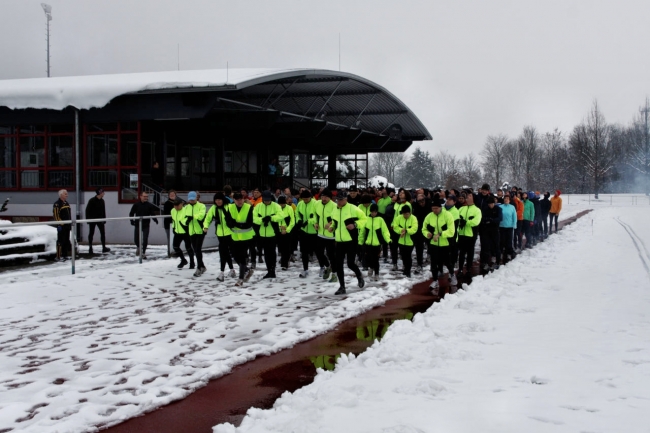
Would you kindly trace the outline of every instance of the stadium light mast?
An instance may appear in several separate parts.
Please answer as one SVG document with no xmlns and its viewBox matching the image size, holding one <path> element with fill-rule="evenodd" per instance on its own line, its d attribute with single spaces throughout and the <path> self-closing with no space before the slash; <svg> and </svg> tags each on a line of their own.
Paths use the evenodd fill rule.
<svg viewBox="0 0 650 433">
<path fill-rule="evenodd" d="M 44 3 L 40 3 L 45 13 L 46 17 L 46 30 L 47 52 L 47 56 L 46 60 L 47 64 L 47 77 L 50 77 L 50 22 L 52 19 L 52 7 L 49 5 Z"/>
</svg>

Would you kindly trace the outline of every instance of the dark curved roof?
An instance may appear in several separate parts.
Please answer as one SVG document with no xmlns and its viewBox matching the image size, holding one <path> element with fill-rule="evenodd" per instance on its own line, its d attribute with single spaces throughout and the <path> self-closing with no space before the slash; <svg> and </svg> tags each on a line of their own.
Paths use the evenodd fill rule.
<svg viewBox="0 0 650 433">
<path fill-rule="evenodd" d="M 280 139 L 285 136 L 304 138 L 313 145 L 330 145 L 351 151 L 404 151 L 413 141 L 430 140 L 431 135 L 413 112 L 399 99 L 385 88 L 369 80 L 350 73 L 316 69 L 291 69 L 279 70 L 235 69 L 230 70 L 181 71 L 78 77 L 47 78 L 0 81 L 0 120 L 29 119 L 38 114 L 48 117 L 52 121 L 68 118 L 73 106 L 80 110 L 83 121 L 103 121 L 110 119 L 164 120 L 169 119 L 212 119 L 223 128 L 237 128 L 242 135 L 261 125 Z"/>
<path fill-rule="evenodd" d="M 305 70 L 298 69 L 280 72 L 271 72 L 227 86 L 196 87 L 191 90 L 199 92 L 212 91 L 227 93 L 219 99 L 215 109 L 232 109 L 238 107 L 245 109 L 256 109 L 281 112 L 286 122 L 302 122 L 306 120 L 327 123 L 326 130 L 346 128 L 378 134 L 386 134 L 391 126 L 396 124 L 400 126 L 402 140 L 431 140 L 431 135 L 414 113 L 399 99 L 385 88 L 369 80 L 350 73 L 315 69 Z M 187 88 L 149 90 L 141 91 L 136 93 L 154 93 L 189 92 Z"/>
</svg>

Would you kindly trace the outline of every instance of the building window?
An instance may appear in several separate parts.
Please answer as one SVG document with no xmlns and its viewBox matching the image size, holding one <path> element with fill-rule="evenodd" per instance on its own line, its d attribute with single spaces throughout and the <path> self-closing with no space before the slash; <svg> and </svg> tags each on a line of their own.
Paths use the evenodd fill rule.
<svg viewBox="0 0 650 433">
<path fill-rule="evenodd" d="M 74 188 L 74 174 L 73 170 L 74 152 L 73 125 L 21 125 L 19 126 L 0 126 L 0 190 L 9 189 L 51 189 Z"/>
<path fill-rule="evenodd" d="M 107 190 L 120 190 L 119 202 L 132 202 L 137 200 L 139 186 L 134 188 L 131 184 L 131 176 L 135 174 L 141 184 L 141 174 L 139 169 L 140 161 L 140 147 L 141 143 L 139 122 L 132 122 L 128 123 L 112 123 L 84 125 L 85 155 L 86 166 L 84 171 L 85 175 L 85 189 L 94 190 L 100 187 Z"/>
</svg>

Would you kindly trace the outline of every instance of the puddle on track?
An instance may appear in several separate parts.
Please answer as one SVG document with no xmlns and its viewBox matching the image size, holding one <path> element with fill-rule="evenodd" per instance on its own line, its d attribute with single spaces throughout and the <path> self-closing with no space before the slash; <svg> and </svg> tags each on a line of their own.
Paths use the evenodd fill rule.
<svg viewBox="0 0 650 433">
<path fill-rule="evenodd" d="M 205 386 L 185 398 L 142 416 L 131 419 L 103 431 L 110 433 L 211 433 L 214 425 L 227 422 L 238 426 L 250 407 L 270 408 L 285 391 L 292 392 L 312 382 L 318 368 L 332 370 L 340 353 L 360 354 L 384 335 L 389 326 L 397 320 L 411 320 L 416 313 L 425 311 L 440 298 L 431 296 L 428 286 L 430 282 L 416 284 L 407 295 L 389 301 L 384 305 L 341 323 L 334 330 L 269 356 L 263 356 L 234 368 L 231 373 L 211 381 Z M 570 224 L 590 211 L 586 211 L 559 223 L 560 227 Z M 448 285 L 441 283 L 440 295 L 446 293 Z M 473 274 L 478 274 L 478 263 L 474 263 Z"/>
</svg>

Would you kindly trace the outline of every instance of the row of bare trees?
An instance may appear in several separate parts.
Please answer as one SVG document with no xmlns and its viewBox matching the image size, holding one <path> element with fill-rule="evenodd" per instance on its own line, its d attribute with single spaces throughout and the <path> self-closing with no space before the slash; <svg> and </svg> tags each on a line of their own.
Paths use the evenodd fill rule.
<svg viewBox="0 0 650 433">
<path fill-rule="evenodd" d="M 519 137 L 511 138 L 503 134 L 488 136 L 479 156 L 472 154 L 459 157 L 444 151 L 432 155 L 418 148 L 409 156 L 402 153 L 372 154 L 370 162 L 370 173 L 384 176 L 393 184 L 407 187 L 424 186 L 458 187 L 466 185 L 475 187 L 484 182 L 498 186 L 506 183 L 528 189 L 551 191 L 557 189 L 573 193 L 630 192 L 650 193 L 650 132 L 648 123 L 650 114 L 650 103 L 647 99 L 645 105 L 639 111 L 639 115 L 627 126 L 608 124 L 597 102 L 594 102 L 584 120 L 568 133 L 556 129 L 551 132 L 542 133 L 533 126 L 525 126 Z"/>
</svg>

